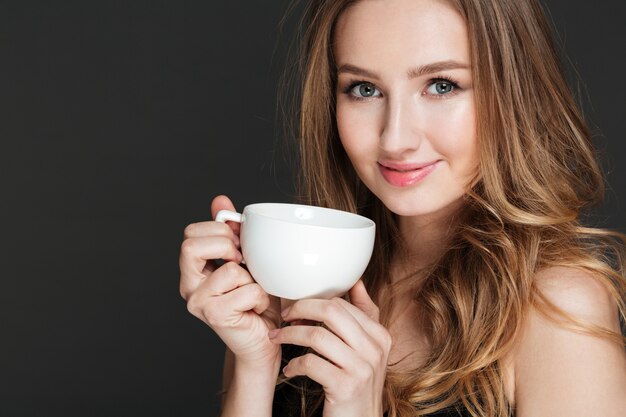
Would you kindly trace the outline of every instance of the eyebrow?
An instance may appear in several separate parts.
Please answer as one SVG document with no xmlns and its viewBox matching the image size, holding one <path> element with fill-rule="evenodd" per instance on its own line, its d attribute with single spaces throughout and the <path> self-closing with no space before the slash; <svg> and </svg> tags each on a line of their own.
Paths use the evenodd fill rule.
<svg viewBox="0 0 626 417">
<path fill-rule="evenodd" d="M 407 78 L 410 79 L 416 78 L 428 74 L 430 74 L 446 70 L 461 69 L 469 69 L 469 65 L 453 60 L 448 60 L 444 61 L 436 62 L 409 69 L 407 73 Z M 364 76 L 375 79 L 381 78 L 375 73 L 351 64 L 343 64 L 338 69 L 337 73 L 347 73 Z"/>
</svg>

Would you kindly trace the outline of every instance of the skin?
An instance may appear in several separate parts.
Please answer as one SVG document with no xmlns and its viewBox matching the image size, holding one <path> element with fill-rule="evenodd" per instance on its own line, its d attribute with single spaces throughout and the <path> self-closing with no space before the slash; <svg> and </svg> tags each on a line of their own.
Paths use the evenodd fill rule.
<svg viewBox="0 0 626 417">
<path fill-rule="evenodd" d="M 444 3 L 426 1 L 398 2 L 363 1 L 347 10 L 337 22 L 334 54 L 338 66 L 337 104 L 337 124 L 342 143 L 360 179 L 390 210 L 400 216 L 401 228 L 410 248 L 421 248 L 411 252 L 416 262 L 424 262 L 436 256 L 451 216 L 459 207 L 461 198 L 478 166 L 475 126 L 475 111 L 467 34 L 465 24 L 461 16 Z M 410 163 L 437 162 L 435 170 L 418 185 L 406 187 L 391 186 L 381 175 L 378 162 Z M 413 77 L 406 76 L 410 69 L 448 61 L 456 62 L 460 68 L 430 71 Z M 364 98 L 357 86 L 346 92 L 355 81 L 376 90 L 370 98 Z M 374 76 L 358 75 L 341 69 L 348 65 L 364 69 Z M 444 79 L 454 80 L 453 85 Z"/>
<path fill-rule="evenodd" d="M 280 364 L 280 347 L 270 341 L 267 335 L 270 330 L 278 327 L 280 320 L 280 301 L 264 292 L 240 264 L 242 257 L 239 244 L 239 226 L 230 222 L 226 224 L 212 221 L 189 224 L 185 230 L 179 261 L 181 273 L 180 286 L 181 296 L 186 300 L 188 311 L 211 327 L 227 346 L 224 376 L 224 386 L 230 393 L 224 397 L 222 416 L 271 416 L 271 401 Z M 218 196 L 211 203 L 212 218 L 222 209 L 235 210 L 231 200 L 224 196 Z M 226 262 L 218 268 L 216 261 L 222 259 Z"/>
<path fill-rule="evenodd" d="M 361 180 L 390 210 L 399 215 L 400 228 L 409 249 L 413 268 L 423 266 L 441 249 L 454 214 L 461 204 L 464 191 L 474 176 L 478 161 L 474 129 L 476 117 L 469 65 L 469 49 L 465 21 L 444 2 L 428 0 L 361 0 L 342 14 L 336 25 L 334 51 L 338 69 L 349 65 L 364 69 L 376 76 L 339 71 L 337 94 L 337 123 L 342 144 Z M 320 383 L 325 391 L 324 416 L 382 416 L 382 390 L 388 363 L 414 352 L 402 366 L 419 366 L 429 347 L 415 318 L 420 309 L 401 300 L 390 330 L 379 324 L 379 311 L 360 281 L 349 292 L 350 302 L 337 298 L 330 300 L 300 300 L 289 306 L 266 294 L 241 265 L 237 225 L 209 221 L 188 225 L 181 249 L 181 295 L 187 300 L 189 311 L 212 328 L 227 345 L 224 385 L 228 392 L 224 399 L 222 416 L 271 416 L 271 404 L 280 362 L 280 344 L 293 344 L 312 347 L 316 353 L 293 359 L 283 370 L 286 376 L 304 375 Z M 516 407 L 516 416 L 621 416 L 626 406 L 626 358 L 623 347 L 604 339 L 571 331 L 546 319 L 531 307 L 516 346 L 503 361 L 505 387 L 509 402 Z M 535 280 L 548 299 L 575 317 L 619 332 L 616 306 L 606 289 L 588 273 L 571 268 L 553 268 L 541 272 Z M 405 188 L 387 184 L 378 167 L 380 161 L 411 162 L 437 161 L 435 170 L 421 181 Z M 411 78 L 406 75 L 410 69 L 448 60 L 463 64 L 459 68 L 430 71 Z M 217 196 L 210 207 L 213 217 L 221 209 L 236 210 L 227 196 Z M 454 79 L 454 86 L 442 84 L 442 77 Z M 280 320 L 293 323 L 279 330 Z M 306 325 L 312 321 L 324 323 L 324 327 Z M 214 260 L 223 259 L 228 262 L 218 267 Z"/>
<path fill-rule="evenodd" d="M 477 140 L 475 131 L 476 117 L 467 31 L 463 17 L 443 2 L 421 1 L 388 1 L 366 0 L 357 3 L 345 11 L 337 21 L 335 29 L 334 55 L 338 70 L 336 119 L 341 142 L 355 170 L 362 181 L 390 210 L 399 216 L 400 230 L 408 248 L 412 269 L 424 266 L 442 250 L 453 214 L 462 206 L 462 198 L 476 173 L 478 164 Z M 428 343 L 421 328 L 414 318 L 420 314 L 419 308 L 407 299 L 398 299 L 389 330 L 393 338 L 393 347 L 389 358 L 394 370 L 404 370 L 418 366 L 428 354 Z M 389 183 L 381 173 L 380 166 L 391 163 L 409 164 L 435 162 L 435 169 L 418 183 L 402 187 Z M 402 275 L 402 264 L 391 271 L 393 281 Z M 419 68 L 431 68 L 427 70 L 415 71 Z"/>
</svg>

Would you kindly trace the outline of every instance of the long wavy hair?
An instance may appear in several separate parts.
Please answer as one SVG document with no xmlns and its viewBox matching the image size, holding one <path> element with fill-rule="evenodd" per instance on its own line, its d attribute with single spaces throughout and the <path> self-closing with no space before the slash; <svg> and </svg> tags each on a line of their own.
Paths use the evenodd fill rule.
<svg viewBox="0 0 626 417">
<path fill-rule="evenodd" d="M 421 283 L 409 288 L 421 309 L 431 351 L 424 364 L 409 372 L 387 372 L 384 396 L 390 417 L 425 415 L 461 402 L 475 416 L 507 416 L 511 411 L 504 392 L 501 363 L 520 331 L 525 310 L 533 306 L 559 324 L 611 339 L 624 347 L 624 335 L 579 321 L 558 309 L 537 289 L 534 278 L 539 270 L 554 266 L 576 267 L 590 272 L 612 293 L 624 322 L 626 285 L 625 237 L 618 232 L 583 226 L 581 217 L 603 199 L 604 182 L 587 125 L 567 83 L 550 27 L 539 0 L 448 0 L 465 19 L 468 31 L 477 120 L 477 134 L 480 158 L 479 171 L 467 196 L 453 236 L 442 256 L 428 270 L 417 271 L 424 279 L 404 281 Z M 307 2 L 300 55 L 287 71 L 302 76 L 297 86 L 288 91 L 300 100 L 287 110 L 298 112 L 298 124 L 294 131 L 299 143 L 300 202 L 357 212 L 373 219 L 378 227 L 373 257 L 364 277 L 368 290 L 381 309 L 383 325 L 387 322 L 398 290 L 390 287 L 389 275 L 390 263 L 403 250 L 396 217 L 360 182 L 340 142 L 335 119 L 336 69 L 332 51 L 333 27 L 342 12 L 355 0 L 315 0 Z M 302 415 L 309 415 L 323 403 L 323 392 L 310 381 L 299 380 L 298 385 L 302 394 Z"/>
</svg>

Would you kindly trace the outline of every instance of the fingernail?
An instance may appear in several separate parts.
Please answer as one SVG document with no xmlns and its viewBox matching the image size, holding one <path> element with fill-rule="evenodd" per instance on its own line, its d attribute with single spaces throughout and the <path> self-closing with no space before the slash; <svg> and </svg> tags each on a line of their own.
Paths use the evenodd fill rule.
<svg viewBox="0 0 626 417">
<path fill-rule="evenodd" d="M 283 317 L 287 316 L 287 315 L 289 312 L 291 308 L 291 306 L 289 306 L 282 310 L 281 315 Z"/>
<path fill-rule="evenodd" d="M 270 339 L 274 339 L 278 334 L 280 330 L 281 329 L 273 329 L 268 332 L 268 336 Z"/>
<path fill-rule="evenodd" d="M 285 377 L 287 377 L 287 375 L 288 365 L 286 366 L 282 369 L 282 372 Z"/>
</svg>

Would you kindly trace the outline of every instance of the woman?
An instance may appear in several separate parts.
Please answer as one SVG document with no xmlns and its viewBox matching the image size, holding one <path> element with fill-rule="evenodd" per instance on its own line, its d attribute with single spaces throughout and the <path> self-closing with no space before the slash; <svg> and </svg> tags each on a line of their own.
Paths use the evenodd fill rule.
<svg viewBox="0 0 626 417">
<path fill-rule="evenodd" d="M 373 258 L 365 274 L 344 300 L 300 300 L 288 306 L 265 294 L 241 265 L 237 226 L 204 221 L 187 227 L 181 253 L 181 291 L 191 313 L 212 327 L 228 347 L 224 375 L 223 416 L 318 415 L 331 416 L 553 416 L 597 415 L 618 417 L 626 408 L 626 357 L 619 319 L 624 317 L 625 263 L 622 235 L 580 225 L 579 215 L 602 197 L 603 180 L 594 156 L 589 132 L 567 86 L 540 3 L 535 0 L 328 0 L 311 2 L 306 36 L 300 116 L 301 162 L 304 202 L 361 213 L 377 221 L 377 240 Z M 221 195 L 212 202 L 212 213 L 235 207 Z M 304 351 L 281 351 L 281 347 L 300 346 Z M 217 268 L 213 259 L 228 261 Z"/>
</svg>

